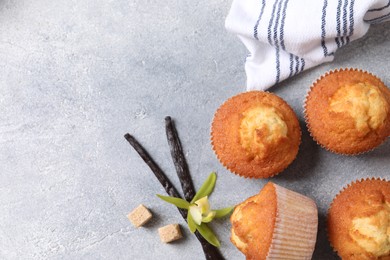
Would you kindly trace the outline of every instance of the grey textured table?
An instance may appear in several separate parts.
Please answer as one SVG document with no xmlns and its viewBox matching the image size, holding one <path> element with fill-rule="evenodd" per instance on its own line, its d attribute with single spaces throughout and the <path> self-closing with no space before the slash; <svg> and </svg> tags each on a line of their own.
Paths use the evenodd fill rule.
<svg viewBox="0 0 390 260">
<path fill-rule="evenodd" d="M 230 6 L 230 1 L 214 0 L 189 1 L 185 0 L 152 1 L 148 0 L 72 1 L 25 1 L 0 0 L 0 259 L 157 259 L 202 259 L 201 247 L 189 231 L 175 208 L 157 199 L 155 194 L 165 192 L 145 164 L 131 148 L 122 136 L 127 132 L 132 133 L 146 148 L 179 188 L 165 136 L 164 117 L 171 114 L 176 123 L 196 187 L 200 185 L 212 170 L 218 173 L 217 187 L 210 200 L 217 207 L 233 205 L 258 192 L 268 180 L 249 180 L 235 176 L 221 166 L 212 152 L 209 140 L 209 128 L 215 109 L 229 97 L 245 90 L 244 58 L 248 53 L 239 40 L 224 29 L 224 19 Z M 389 85 L 390 34 L 389 23 L 372 27 L 366 37 L 340 50 L 334 62 L 320 66 L 279 84 L 271 89 L 287 101 L 299 116 L 303 132 L 299 155 L 290 167 L 271 181 L 316 199 L 319 209 L 319 227 L 318 240 L 313 259 L 337 259 L 327 242 L 325 230 L 325 215 L 330 202 L 342 187 L 354 180 L 367 177 L 389 177 L 390 142 L 388 141 L 373 152 L 355 157 L 344 157 L 324 151 L 310 138 L 303 122 L 302 102 L 311 82 L 328 70 L 341 67 L 358 67 L 373 72 Z M 212 226 L 221 240 L 221 251 L 227 259 L 243 259 L 243 255 L 229 242 L 230 223 L 227 219 L 215 222 Z M 142 202 L 149 207 L 156 217 L 144 228 L 136 230 L 126 218 L 127 213 Z M 185 238 L 174 244 L 162 244 L 159 240 L 157 228 L 170 223 L 181 223 Z"/>
</svg>

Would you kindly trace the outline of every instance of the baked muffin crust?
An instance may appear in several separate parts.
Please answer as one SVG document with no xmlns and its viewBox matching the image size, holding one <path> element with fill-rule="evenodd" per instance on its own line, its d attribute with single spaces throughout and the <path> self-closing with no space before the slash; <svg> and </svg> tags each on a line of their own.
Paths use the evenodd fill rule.
<svg viewBox="0 0 390 260">
<path fill-rule="evenodd" d="M 352 238 L 360 247 L 374 256 L 374 257 L 389 256 L 390 250 L 390 203 L 383 203 L 380 206 L 381 209 L 376 213 L 368 217 L 356 217 L 352 219 L 352 227 L 349 234 Z"/>
<path fill-rule="evenodd" d="M 333 201 L 328 213 L 328 233 L 329 239 L 332 245 L 342 259 L 378 259 L 382 260 L 386 259 L 390 259 L 390 182 L 378 179 L 367 179 L 353 183 L 340 192 Z"/>
<path fill-rule="evenodd" d="M 380 79 L 370 73 L 355 69 L 342 69 L 329 72 L 316 81 L 311 88 L 306 98 L 305 105 L 305 117 L 308 128 L 312 137 L 323 147 L 333 152 L 341 154 L 352 155 L 370 151 L 385 141 L 390 134 L 390 91 Z"/>
<path fill-rule="evenodd" d="M 275 187 L 271 182 L 264 186 L 264 187 L 259 194 L 251 197 L 242 203 L 238 205 L 231 216 L 232 230 L 231 241 L 237 248 L 247 256 L 247 259 L 266 259 L 272 239 L 277 209 L 276 194 Z"/>
<path fill-rule="evenodd" d="M 389 105 L 378 87 L 365 83 L 358 83 L 353 85 L 346 85 L 337 90 L 334 95 L 330 97 L 330 111 L 338 113 L 345 113 L 351 117 L 352 117 L 355 122 L 355 128 L 364 136 L 372 130 L 375 130 L 382 126 L 388 115 L 389 109 Z"/>
<path fill-rule="evenodd" d="M 231 240 L 241 252 L 245 254 L 247 260 L 286 259 L 297 259 L 308 260 L 312 258 L 312 254 L 315 246 L 318 224 L 318 212 L 315 202 L 309 198 L 270 182 L 263 187 L 260 193 L 249 198 L 237 206 L 231 216 L 232 230 Z"/>
<path fill-rule="evenodd" d="M 254 155 L 255 159 L 259 158 L 261 159 L 266 157 L 267 153 L 267 146 L 273 146 L 278 144 L 282 139 L 287 137 L 288 127 L 282 118 L 283 117 L 276 109 L 272 107 L 260 105 L 242 113 L 243 117 L 240 126 L 239 130 L 241 146 L 249 153 Z"/>
<path fill-rule="evenodd" d="M 211 141 L 215 154 L 222 164 L 231 171 L 241 176 L 252 178 L 265 178 L 270 177 L 282 171 L 295 159 L 299 147 L 301 134 L 298 120 L 295 114 L 288 104 L 278 96 L 267 92 L 257 91 L 250 91 L 235 96 L 229 99 L 219 107 L 214 116 L 211 128 Z"/>
</svg>

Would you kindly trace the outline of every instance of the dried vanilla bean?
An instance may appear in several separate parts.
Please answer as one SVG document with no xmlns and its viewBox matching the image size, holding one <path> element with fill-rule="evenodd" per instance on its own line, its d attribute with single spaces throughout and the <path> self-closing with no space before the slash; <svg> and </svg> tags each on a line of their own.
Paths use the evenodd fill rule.
<svg viewBox="0 0 390 260">
<path fill-rule="evenodd" d="M 165 190 L 170 196 L 175 197 L 182 198 L 178 192 L 162 170 L 154 161 L 144 148 L 134 137 L 127 133 L 124 137 L 144 161 L 150 168 Z M 195 235 L 201 244 L 205 256 L 207 260 L 224 260 L 224 258 L 220 252 L 217 248 L 210 244 L 202 237 L 198 231 L 196 231 Z M 187 219 L 187 211 L 182 209 L 177 208 L 186 222 Z"/>
<path fill-rule="evenodd" d="M 185 158 L 180 140 L 176 129 L 174 123 L 168 115 L 165 119 L 166 131 L 167 138 L 170 149 L 171 154 L 176 170 L 178 176 L 181 184 L 185 199 L 190 202 L 195 195 L 195 189 L 192 181 L 187 163 Z"/>
</svg>

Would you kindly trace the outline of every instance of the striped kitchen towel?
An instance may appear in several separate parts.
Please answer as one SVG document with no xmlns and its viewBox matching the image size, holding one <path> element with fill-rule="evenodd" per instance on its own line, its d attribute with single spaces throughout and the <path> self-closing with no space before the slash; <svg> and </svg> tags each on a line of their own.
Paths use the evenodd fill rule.
<svg viewBox="0 0 390 260">
<path fill-rule="evenodd" d="M 237 34 L 250 52 L 246 60 L 245 69 L 247 76 L 247 90 L 264 90 L 283 80 L 319 64 L 333 60 L 335 51 L 339 48 L 365 35 L 370 25 L 390 20 L 390 0 L 297 0 L 293 1 L 285 0 L 234 0 L 225 22 L 227 30 Z"/>
</svg>

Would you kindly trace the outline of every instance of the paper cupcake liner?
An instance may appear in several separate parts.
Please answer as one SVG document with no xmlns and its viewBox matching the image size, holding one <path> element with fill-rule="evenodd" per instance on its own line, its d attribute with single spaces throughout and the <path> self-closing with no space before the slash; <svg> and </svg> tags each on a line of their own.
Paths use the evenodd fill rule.
<svg viewBox="0 0 390 260">
<path fill-rule="evenodd" d="M 390 182 L 390 180 L 385 178 L 377 177 L 366 177 L 368 178 L 363 178 L 353 181 L 345 186 L 343 186 L 340 190 L 334 197 L 332 201 L 329 206 L 326 218 L 326 223 L 328 223 L 329 217 L 329 212 L 333 205 L 335 200 L 347 189 L 356 184 L 368 181 L 379 181 Z M 338 253 L 329 236 L 329 233 L 328 226 L 327 224 L 325 230 L 326 232 L 328 241 L 333 251 L 333 252 Z"/>
<path fill-rule="evenodd" d="M 259 177 L 255 176 L 245 175 L 229 167 L 221 158 L 215 150 L 214 138 L 213 137 L 212 125 L 211 123 L 210 130 L 210 141 L 212 148 L 213 152 L 217 158 L 220 163 L 228 170 L 233 173 L 241 177 L 243 177 L 247 179 L 259 179 L 270 178 L 275 176 L 284 171 L 288 166 L 292 164 L 294 160 L 296 160 L 296 155 L 295 157 L 291 162 L 281 169 L 266 177 Z M 252 91 L 247 91 L 233 96 L 229 98 L 219 106 L 215 112 L 212 121 L 213 123 L 214 121 L 215 116 L 224 104 L 228 102 L 232 99 L 237 97 L 241 95 L 247 94 L 249 92 L 255 92 L 258 90 L 250 90 Z M 297 155 L 298 155 L 301 146 L 302 140 L 302 130 L 303 129 L 299 128 L 300 133 L 299 136 L 299 141 Z M 298 117 L 297 117 L 295 112 L 291 107 L 285 100 L 280 97 L 276 95 L 278 97 L 284 101 L 291 109 L 295 115 L 299 123 Z M 268 91 L 257 91 L 260 92 L 275 95 L 275 94 Z"/>
<path fill-rule="evenodd" d="M 382 140 L 382 142 L 376 146 L 373 147 L 369 149 L 363 151 L 359 151 L 355 153 L 345 153 L 332 149 L 321 143 L 317 139 L 312 132 L 310 123 L 307 114 L 307 101 L 310 94 L 313 89 L 319 81 L 320 81 L 327 76 L 328 76 L 334 73 L 345 71 L 355 71 L 370 75 L 374 77 L 380 81 L 383 85 L 385 85 L 383 81 L 378 77 L 372 73 L 361 69 L 353 68 L 341 68 L 339 69 L 329 70 L 318 78 L 311 84 L 310 88 L 305 97 L 303 107 L 303 111 L 305 123 L 308 130 L 309 134 L 312 138 L 319 146 L 328 151 L 337 154 L 348 156 L 356 156 L 364 154 L 372 151 L 377 148 L 381 145 L 386 141 L 386 138 Z"/>
<path fill-rule="evenodd" d="M 275 227 L 271 244 L 266 260 L 277 259 L 311 259 L 313 253 L 316 240 L 318 225 L 318 214 L 316 204 L 312 199 L 274 184 L 275 186 L 277 198 L 277 214 L 275 222 Z"/>
<path fill-rule="evenodd" d="M 389 182 L 390 180 L 385 179 L 387 178 L 377 177 L 368 177 L 364 178 L 358 179 L 349 183 L 341 189 L 337 195 L 336 195 L 332 201 L 331 206 L 333 202 L 344 190 L 345 190 L 350 187 L 359 183 L 361 183 L 367 181 L 382 181 Z"/>
</svg>

